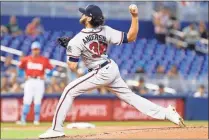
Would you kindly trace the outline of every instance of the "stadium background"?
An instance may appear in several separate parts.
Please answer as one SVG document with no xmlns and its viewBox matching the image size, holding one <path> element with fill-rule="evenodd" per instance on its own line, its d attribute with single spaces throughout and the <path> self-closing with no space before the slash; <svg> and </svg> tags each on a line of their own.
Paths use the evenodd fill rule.
<svg viewBox="0 0 209 140">
<path fill-rule="evenodd" d="M 204 39 L 199 37 L 193 49 L 186 46 L 181 47 L 180 42 L 186 43 L 186 39 L 181 37 L 182 31 L 191 24 L 194 23 L 198 33 L 200 20 L 204 22 L 206 28 L 205 31 L 208 32 L 208 2 L 90 2 L 1 2 L 1 122 L 16 122 L 20 117 L 24 83 L 24 72 L 16 66 L 21 56 L 30 54 L 30 46 L 33 41 L 39 41 L 42 46 L 42 54 L 50 58 L 53 65 L 56 66 L 52 71 L 47 71 L 46 78 L 46 93 L 42 104 L 41 117 L 41 122 L 47 122 L 51 121 L 59 98 L 65 85 L 74 79 L 88 72 L 80 61 L 77 73 L 68 70 L 65 63 L 66 59 L 65 50 L 57 45 L 56 41 L 57 37 L 64 36 L 68 36 L 72 37 L 82 29 L 82 25 L 78 22 L 80 15 L 77 11 L 78 7 L 84 7 L 88 4 L 97 4 L 103 9 L 106 20 L 106 24 L 116 29 L 127 32 L 130 25 L 130 16 L 127 8 L 131 3 L 135 3 L 139 8 L 139 33 L 138 38 L 135 43 L 125 44 L 121 46 L 109 46 L 109 57 L 115 60 L 119 66 L 122 76 L 135 93 L 145 97 L 160 105 L 165 106 L 171 104 L 175 106 L 185 120 L 208 120 L 208 37 Z M 144 115 L 125 103 L 119 100 L 112 94 L 108 92 L 105 88 L 101 88 L 82 95 L 76 99 L 74 106 L 67 116 L 67 121 L 77 122 L 78 121 L 114 121 L 151 120 L 151 118 Z M 167 31 L 166 36 L 176 39 L 172 42 L 161 43 L 156 39 L 155 32 L 154 16 L 162 7 L 167 9 L 175 16 L 179 26 L 172 36 Z M 36 17 L 40 17 L 41 33 L 37 35 L 30 35 L 25 32 L 27 26 Z M 18 25 L 22 33 L 16 35 L 9 33 L 5 29 L 9 23 L 11 16 L 16 16 Z M 33 121 L 33 110 L 31 110 L 27 120 Z"/>
</svg>

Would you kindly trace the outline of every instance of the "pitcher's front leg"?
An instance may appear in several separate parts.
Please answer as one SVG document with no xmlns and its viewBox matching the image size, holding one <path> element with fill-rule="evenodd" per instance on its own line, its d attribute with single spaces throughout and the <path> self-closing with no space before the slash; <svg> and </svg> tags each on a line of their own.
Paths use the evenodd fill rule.
<svg viewBox="0 0 209 140">
<path fill-rule="evenodd" d="M 94 76 L 94 73 L 90 74 L 88 74 L 75 80 L 69 84 L 68 85 L 64 90 L 57 106 L 56 112 L 55 112 L 53 120 L 52 129 L 56 131 L 63 131 L 63 123 L 69 110 L 71 107 L 74 99 L 81 94 L 82 94 L 82 90 L 83 92 L 85 88 L 84 84 L 88 85 L 88 80 Z"/>
<path fill-rule="evenodd" d="M 41 138 L 55 138 L 60 137 L 65 135 L 63 131 L 63 124 L 67 114 L 72 105 L 74 99 L 81 94 L 84 93 L 90 89 L 98 88 L 97 87 L 101 84 L 103 83 L 99 83 L 97 76 L 97 72 L 96 71 L 92 72 L 91 72 L 77 79 L 69 84 L 68 85 L 64 90 L 60 99 L 57 106 L 56 111 L 54 115 L 52 127 L 47 131 L 38 137 Z M 99 84 L 96 84 L 97 83 Z"/>
</svg>

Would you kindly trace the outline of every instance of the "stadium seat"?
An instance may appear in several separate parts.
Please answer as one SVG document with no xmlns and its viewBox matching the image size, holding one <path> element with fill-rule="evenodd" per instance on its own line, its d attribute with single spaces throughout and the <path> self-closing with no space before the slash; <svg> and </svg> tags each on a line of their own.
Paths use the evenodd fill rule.
<svg viewBox="0 0 209 140">
<path fill-rule="evenodd" d="M 108 49 L 108 54 L 111 59 L 115 60 L 119 67 L 123 72 L 123 74 L 128 73 L 134 73 L 138 67 L 144 67 L 148 74 L 154 74 L 156 69 L 157 65 L 161 65 L 165 67 L 167 72 L 173 64 L 177 65 L 179 71 L 185 78 L 195 77 L 200 78 L 205 76 L 203 75 L 208 75 L 208 55 L 204 54 L 196 53 L 195 51 L 186 49 L 179 49 L 174 46 L 170 45 L 164 45 L 160 44 L 154 39 L 139 39 L 134 43 L 122 44 L 121 46 L 111 45 Z M 61 36 L 67 36 L 72 37 L 73 33 L 70 31 L 64 32 L 66 31 L 47 31 L 42 34 L 34 38 L 24 35 L 25 34 L 15 37 L 7 35 L 1 37 L 1 45 L 2 45 L 23 51 L 24 55 L 30 54 L 31 51 L 30 46 L 33 41 L 39 41 L 43 47 L 42 48 L 43 55 L 47 57 L 61 61 L 66 61 L 66 53 L 64 48 L 58 46 L 56 39 Z M 2 52 L 0 56 L 7 56 L 7 52 Z"/>
</svg>

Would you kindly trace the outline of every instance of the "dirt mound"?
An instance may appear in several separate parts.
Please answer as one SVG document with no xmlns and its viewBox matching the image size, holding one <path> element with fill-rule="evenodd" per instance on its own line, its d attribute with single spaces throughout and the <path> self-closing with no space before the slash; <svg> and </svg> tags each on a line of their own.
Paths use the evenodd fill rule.
<svg viewBox="0 0 209 140">
<path fill-rule="evenodd" d="M 97 128 L 100 132 L 101 133 L 85 135 L 68 136 L 65 138 L 76 139 L 108 139 L 112 138 L 121 139 L 140 138 L 154 138 L 154 139 L 158 138 L 162 139 L 173 138 L 177 139 L 194 138 L 192 139 L 208 138 L 208 127 L 204 126 L 197 126 L 199 127 L 190 126 L 185 128 L 173 127 L 167 127 L 162 126 L 154 127 L 142 127 L 139 126 L 135 127 L 97 127 L 96 130 Z"/>
</svg>

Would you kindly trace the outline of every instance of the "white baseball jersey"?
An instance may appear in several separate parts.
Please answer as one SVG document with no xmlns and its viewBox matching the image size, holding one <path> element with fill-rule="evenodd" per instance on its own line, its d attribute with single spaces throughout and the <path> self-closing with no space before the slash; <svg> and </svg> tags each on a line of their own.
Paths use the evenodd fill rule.
<svg viewBox="0 0 209 140">
<path fill-rule="evenodd" d="M 93 70 L 88 73 L 69 83 L 64 90 L 58 104 L 53 120 L 52 129 L 56 131 L 63 131 L 63 122 L 69 109 L 72 106 L 74 98 L 82 94 L 94 89 L 102 86 L 105 87 L 116 94 L 119 98 L 133 106 L 140 111 L 154 118 L 161 119 L 165 119 L 166 115 L 166 109 L 153 103 L 142 97 L 132 92 L 122 78 L 121 78 L 117 64 L 112 60 L 108 61 L 108 64 L 102 67 L 97 68 L 97 66 L 102 64 L 103 62 L 107 61 L 107 56 L 106 52 L 109 45 L 112 44 L 120 45 L 123 42 L 127 42 L 127 37 L 124 37 L 124 33 L 120 31 L 115 30 L 107 26 L 101 26 L 94 29 L 84 29 L 80 32 L 68 43 L 68 47 L 67 51 L 68 59 L 71 61 L 77 62 L 79 57 L 81 56 L 87 68 L 93 68 Z"/>
<path fill-rule="evenodd" d="M 67 53 L 68 59 L 74 60 L 72 59 L 77 59 L 81 56 L 87 68 L 93 68 L 102 63 L 106 61 L 108 57 L 106 53 L 107 50 L 109 45 L 112 44 L 120 45 L 123 42 L 124 34 L 123 32 L 110 28 L 112 27 L 106 26 L 101 26 L 97 28 L 86 28 L 84 29 L 80 32 L 72 39 L 70 40 L 68 44 Z"/>
</svg>

